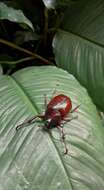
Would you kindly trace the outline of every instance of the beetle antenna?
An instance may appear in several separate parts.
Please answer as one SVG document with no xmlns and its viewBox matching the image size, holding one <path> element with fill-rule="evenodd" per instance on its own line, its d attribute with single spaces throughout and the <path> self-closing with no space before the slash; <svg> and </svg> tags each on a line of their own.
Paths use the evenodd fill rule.
<svg viewBox="0 0 104 190">
<path fill-rule="evenodd" d="M 72 110 L 69 112 L 71 113 L 75 112 L 81 105 L 81 104 L 77 106 Z"/>
<path fill-rule="evenodd" d="M 54 89 L 51 96 L 52 96 L 51 99 L 55 96 L 56 92 L 56 88 L 54 88 Z"/>
</svg>

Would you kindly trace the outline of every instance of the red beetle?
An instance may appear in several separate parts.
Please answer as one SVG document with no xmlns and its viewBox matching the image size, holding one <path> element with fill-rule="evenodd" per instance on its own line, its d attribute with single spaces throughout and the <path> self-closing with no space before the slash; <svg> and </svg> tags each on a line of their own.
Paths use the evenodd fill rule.
<svg viewBox="0 0 104 190">
<path fill-rule="evenodd" d="M 76 110 L 79 106 L 79 105 L 72 110 L 72 104 L 71 99 L 67 96 L 63 94 L 60 94 L 52 98 L 48 104 L 47 105 L 46 100 L 45 98 L 45 103 L 46 109 L 44 114 L 42 115 L 40 115 L 34 116 L 26 121 L 26 120 L 21 124 L 16 127 L 16 130 L 20 129 L 24 124 L 29 124 L 37 118 L 43 119 L 42 120 L 44 124 L 43 128 L 47 130 L 50 130 L 52 128 L 57 127 L 59 130 L 60 131 L 62 140 L 65 146 L 65 150 L 64 154 L 67 154 L 68 152 L 68 151 L 65 140 L 65 134 L 63 130 L 63 124 L 65 123 L 62 123 L 63 121 L 66 122 L 70 121 L 74 118 L 70 119 L 66 119 L 66 115 L 67 117 L 68 113 L 71 113 L 75 111 L 76 111 Z"/>
</svg>

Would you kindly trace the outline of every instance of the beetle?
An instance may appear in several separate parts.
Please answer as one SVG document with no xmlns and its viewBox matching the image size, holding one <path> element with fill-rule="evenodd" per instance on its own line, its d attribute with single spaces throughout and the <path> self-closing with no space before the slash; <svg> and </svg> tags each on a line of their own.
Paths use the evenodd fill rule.
<svg viewBox="0 0 104 190">
<path fill-rule="evenodd" d="M 42 128 L 48 131 L 53 128 L 57 128 L 60 132 L 62 141 L 63 141 L 65 147 L 65 151 L 64 154 L 68 154 L 68 149 L 66 145 L 65 138 L 65 134 L 63 128 L 64 123 L 68 122 L 75 118 L 67 119 L 66 116 L 70 113 L 72 113 L 76 111 L 80 105 L 79 105 L 72 110 L 72 103 L 71 99 L 67 96 L 63 94 L 60 94 L 53 97 L 47 105 L 47 102 L 45 98 L 45 110 L 44 114 L 40 115 L 33 116 L 33 117 L 29 119 L 24 121 L 24 122 L 19 125 L 16 126 L 16 130 L 20 129 L 24 124 L 30 124 L 35 120 L 38 118 L 42 120 L 44 124 Z"/>
</svg>

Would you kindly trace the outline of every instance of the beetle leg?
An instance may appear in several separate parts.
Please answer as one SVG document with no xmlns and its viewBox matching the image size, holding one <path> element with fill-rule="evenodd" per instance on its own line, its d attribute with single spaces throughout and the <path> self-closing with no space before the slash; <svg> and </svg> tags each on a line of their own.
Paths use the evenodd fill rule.
<svg viewBox="0 0 104 190">
<path fill-rule="evenodd" d="M 22 123 L 21 124 L 16 126 L 16 130 L 18 130 L 23 127 L 27 125 L 25 124 L 31 124 L 33 120 L 34 120 L 38 118 L 43 119 L 44 116 L 42 115 L 36 115 L 38 116 L 34 116 L 27 120 L 26 120 Z"/>
<path fill-rule="evenodd" d="M 71 113 L 75 112 L 80 106 L 79 104 L 78 106 L 77 106 L 72 110 L 69 112 Z"/>
<path fill-rule="evenodd" d="M 64 154 L 68 154 L 68 150 L 65 139 L 65 134 L 62 127 L 61 126 L 57 126 L 58 130 L 59 129 L 61 136 L 61 138 L 65 148 L 65 150 Z"/>
<path fill-rule="evenodd" d="M 78 118 L 78 116 L 74 116 L 76 117 L 73 117 L 69 119 L 63 119 L 64 122 L 63 125 L 66 123 Z"/>
<path fill-rule="evenodd" d="M 64 154 L 68 154 L 68 150 L 65 139 L 65 134 L 63 130 L 63 128 L 61 128 L 62 130 L 62 140 L 64 144 L 65 148 L 65 150 Z"/>
</svg>

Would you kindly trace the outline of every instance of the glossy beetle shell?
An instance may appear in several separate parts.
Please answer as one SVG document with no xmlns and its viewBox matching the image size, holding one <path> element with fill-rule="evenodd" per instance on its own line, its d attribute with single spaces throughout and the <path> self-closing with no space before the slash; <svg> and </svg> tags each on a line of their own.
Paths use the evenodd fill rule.
<svg viewBox="0 0 104 190">
<path fill-rule="evenodd" d="M 47 111 L 50 109 L 53 109 L 55 112 L 55 110 L 59 111 L 61 115 L 61 119 L 64 119 L 62 118 L 66 117 L 66 115 L 70 112 L 72 108 L 72 104 L 71 100 L 68 96 L 61 94 L 58 95 L 54 97 L 52 98 L 54 99 L 50 99 L 52 100 L 48 103 L 47 107 L 46 112 L 47 115 Z"/>
</svg>

